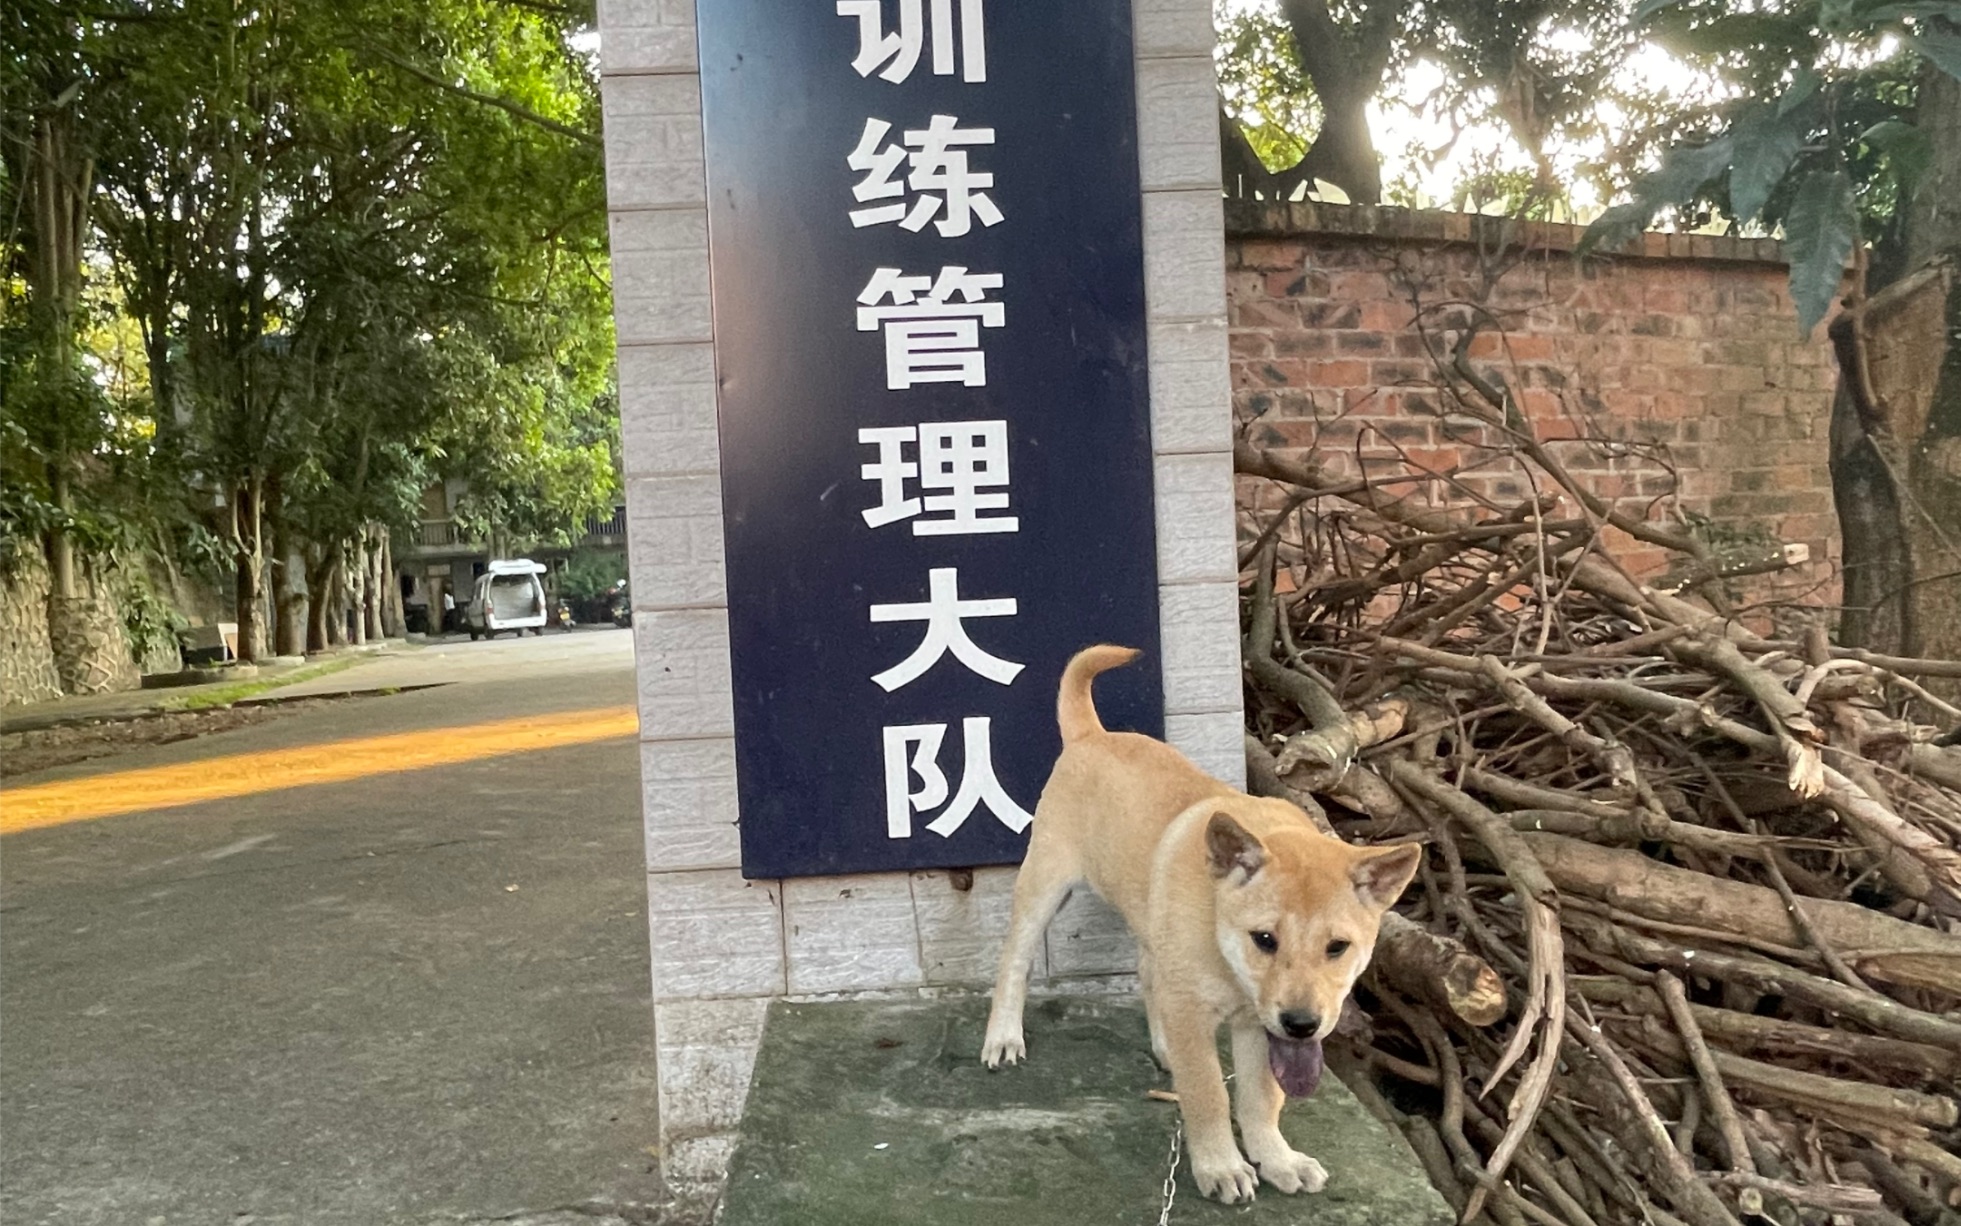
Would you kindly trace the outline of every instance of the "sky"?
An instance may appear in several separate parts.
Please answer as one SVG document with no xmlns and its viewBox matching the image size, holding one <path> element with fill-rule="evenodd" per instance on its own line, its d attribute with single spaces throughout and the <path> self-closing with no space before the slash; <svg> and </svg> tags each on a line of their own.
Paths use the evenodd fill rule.
<svg viewBox="0 0 1961 1226">
<path fill-rule="evenodd" d="M 1531 170 L 1531 162 L 1496 118 L 1472 122 L 1452 143 L 1450 124 L 1440 115 L 1422 113 L 1416 106 L 1442 83 L 1443 73 L 1434 63 L 1419 60 L 1405 76 L 1399 96 L 1379 97 L 1370 107 L 1371 128 L 1384 161 L 1384 182 L 1406 177 L 1417 185 L 1420 205 L 1447 205 L 1456 187 L 1482 164 L 1506 169 Z M 1713 85 L 1660 47 L 1643 43 L 1620 68 L 1611 93 L 1667 92 L 1678 100 L 1698 99 L 1715 100 Z M 1607 133 L 1584 143 L 1558 143 L 1548 152 L 1564 183 L 1570 184 L 1573 209 L 1583 220 L 1607 205 L 1581 171 L 1583 163 L 1599 159 L 1628 121 L 1623 109 L 1606 96 L 1599 104 L 1598 115 Z M 1427 152 L 1447 147 L 1449 152 L 1432 164 Z"/>
<path fill-rule="evenodd" d="M 1497 118 L 1471 122 L 1452 140 L 1452 128 L 1445 115 L 1426 113 L 1421 104 L 1444 82 L 1441 68 L 1419 57 L 1401 79 L 1369 106 L 1371 131 L 1383 161 L 1384 184 L 1403 180 L 1416 186 L 1419 206 L 1449 206 L 1458 185 L 1480 168 L 1530 171 L 1531 163 Z M 1594 140 L 1556 145 L 1548 152 L 1563 181 L 1571 185 L 1571 205 L 1582 220 L 1595 214 L 1607 205 L 1581 171 L 1584 163 L 1599 159 L 1629 120 L 1611 96 L 1663 95 L 1676 102 L 1713 102 L 1721 98 L 1713 82 L 1657 45 L 1643 42 L 1624 61 L 1599 105 L 1598 117 L 1606 132 Z M 1219 19 L 1257 11 L 1275 11 L 1275 0 L 1216 0 Z M 1541 37 L 1555 51 L 1565 42 L 1583 50 L 1585 33 L 1551 26 Z"/>
<path fill-rule="evenodd" d="M 1530 161 L 1496 118 L 1469 123 L 1454 139 L 1446 117 L 1422 110 L 1420 102 L 1442 83 L 1442 72 L 1435 64 L 1420 59 L 1404 76 L 1395 95 L 1379 97 L 1370 107 L 1371 130 L 1384 163 L 1384 183 L 1402 179 L 1415 185 L 1419 206 L 1449 206 L 1458 185 L 1480 168 L 1530 170 Z M 1677 101 L 1716 101 L 1720 95 L 1710 80 L 1653 43 L 1642 43 L 1621 66 L 1609 94 L 1634 95 L 1645 92 L 1665 95 Z M 1591 141 L 1556 145 L 1549 153 L 1563 180 L 1572 185 L 1570 201 L 1579 220 L 1589 219 L 1607 204 L 1580 170 L 1586 162 L 1598 159 L 1626 122 L 1625 114 L 1609 95 L 1600 104 L 1599 118 L 1607 132 Z M 1220 16 L 1275 7 L 1275 0 L 1217 0 Z M 573 47 L 597 60 L 600 36 L 596 29 L 572 36 Z M 1581 39 L 1579 32 L 1554 30 L 1545 35 L 1555 48 L 1560 38 Z"/>
</svg>

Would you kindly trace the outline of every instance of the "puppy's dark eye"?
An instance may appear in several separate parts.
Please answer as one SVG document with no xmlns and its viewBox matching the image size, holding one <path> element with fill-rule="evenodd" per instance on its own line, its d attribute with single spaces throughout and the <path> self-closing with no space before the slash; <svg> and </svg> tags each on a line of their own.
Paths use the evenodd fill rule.
<svg viewBox="0 0 1961 1226">
<path fill-rule="evenodd" d="M 1276 936 L 1271 931 L 1257 930 L 1249 933 L 1250 938 L 1258 950 L 1267 954 L 1274 954 L 1277 950 L 1278 942 Z"/>
<path fill-rule="evenodd" d="M 1327 957 L 1332 960 L 1342 957 L 1351 947 L 1351 941 L 1338 939 L 1330 942 L 1326 948 Z"/>
</svg>

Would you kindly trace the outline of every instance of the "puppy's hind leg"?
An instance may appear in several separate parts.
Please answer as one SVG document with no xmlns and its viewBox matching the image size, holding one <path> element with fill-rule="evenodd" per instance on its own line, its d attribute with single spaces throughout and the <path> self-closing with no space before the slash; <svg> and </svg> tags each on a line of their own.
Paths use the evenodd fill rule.
<svg viewBox="0 0 1961 1226">
<path fill-rule="evenodd" d="M 1164 1029 L 1155 990 L 1152 960 L 1147 949 L 1140 948 L 1138 962 L 1139 991 L 1144 1005 L 1152 1055 L 1160 1070 L 1169 1073 L 1170 1066 L 1164 1034 Z"/>
<path fill-rule="evenodd" d="M 981 1058 L 988 1068 L 1017 1063 L 1026 1055 L 1022 1021 L 1028 981 L 1036 954 L 1048 926 L 1073 887 L 1082 879 L 1079 862 L 1069 849 L 1044 838 L 1039 808 L 1030 847 L 1016 880 L 1010 927 L 998 970 Z"/>
</svg>

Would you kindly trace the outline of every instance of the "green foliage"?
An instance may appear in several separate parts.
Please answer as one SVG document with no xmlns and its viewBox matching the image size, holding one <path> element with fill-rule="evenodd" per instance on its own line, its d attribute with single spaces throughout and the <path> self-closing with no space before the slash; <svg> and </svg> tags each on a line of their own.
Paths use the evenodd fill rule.
<svg viewBox="0 0 1961 1226">
<path fill-rule="evenodd" d="M 1413 7 L 1405 57 L 1428 59 L 1443 70 L 1443 83 L 1430 107 L 1457 127 L 1488 116 L 1502 121 L 1536 168 L 1535 196 L 1559 193 L 1561 185 L 1548 160 L 1548 150 L 1557 143 L 1583 141 L 1603 134 L 1600 102 L 1607 85 L 1633 44 L 1625 31 L 1625 0 L 1433 0 Z"/>
<path fill-rule="evenodd" d="M 115 587 L 127 639 L 135 659 L 140 662 L 173 650 L 177 645 L 177 633 L 189 624 L 172 605 L 158 593 L 146 575 L 128 566 L 118 569 L 115 578 Z"/>
<path fill-rule="evenodd" d="M 1588 227 L 1584 241 L 1586 247 L 1602 246 L 1615 247 L 1647 229 L 1661 210 L 1693 201 L 1699 193 L 1727 170 L 1734 157 L 1734 140 L 1726 135 L 1702 145 L 1673 147 L 1665 152 L 1659 169 L 1636 180 L 1631 189 L 1632 201 L 1608 209 Z"/>
<path fill-rule="evenodd" d="M 1801 180 L 1785 217 L 1786 249 L 1790 259 L 1790 284 L 1802 327 L 1807 332 L 1828 312 L 1839 287 L 1842 271 L 1856 241 L 1859 221 L 1849 176 L 1841 169 L 1813 171 Z"/>
<path fill-rule="evenodd" d="M 590 601 L 607 595 L 626 574 L 624 555 L 618 551 L 579 549 L 571 554 L 559 581 L 560 596 L 576 601 Z"/>
<path fill-rule="evenodd" d="M 1478 158 L 1472 169 L 1459 183 L 1450 205 L 1460 211 L 1487 213 L 1538 220 L 1561 220 L 1562 194 L 1547 191 L 1545 185 L 1535 172 L 1522 169 L 1507 169 L 1490 164 L 1490 158 Z"/>
<path fill-rule="evenodd" d="M 1502 123 L 1530 164 L 1527 189 L 1501 180 L 1517 172 L 1510 166 L 1481 166 L 1456 185 L 1456 194 L 1493 201 L 1514 198 L 1534 216 L 1563 215 L 1570 188 L 1552 164 L 1552 150 L 1606 135 L 1601 99 L 1634 43 L 1625 28 L 1627 0 L 1432 0 L 1406 5 L 1387 0 L 1271 0 L 1266 4 L 1221 10 L 1218 72 L 1225 107 L 1269 171 L 1297 164 L 1321 132 L 1325 111 L 1301 56 L 1344 90 L 1361 88 L 1386 103 L 1406 105 L 1458 133 L 1490 119 Z M 1680 116 L 1648 97 L 1616 94 L 1611 110 L 1657 137 L 1671 136 Z M 1382 78 L 1350 81 L 1330 68 L 1364 60 L 1384 66 Z M 1433 164 L 1450 153 L 1458 138 L 1454 135 L 1435 148 L 1414 151 L 1414 162 Z M 1415 203 L 1413 185 L 1391 173 L 1386 199 Z M 1633 152 L 1612 152 L 1596 177 L 1611 177 Z M 1441 70 L 1441 82 L 1417 87 L 1432 68 Z M 1372 39 L 1387 39 L 1386 50 L 1364 50 Z"/>
<path fill-rule="evenodd" d="M 1788 105 L 1782 99 L 1777 103 L 1755 103 L 1740 113 L 1731 134 L 1734 152 L 1729 185 L 1730 205 L 1740 217 L 1758 217 L 1777 186 L 1781 183 L 1802 147 L 1811 121 L 1812 107 L 1807 104 Z"/>
<path fill-rule="evenodd" d="M 1305 155 L 1323 118 L 1294 48 L 1291 29 L 1279 14 L 1268 8 L 1248 8 L 1224 15 L 1220 21 L 1217 65 L 1219 88 L 1227 112 L 1239 122 L 1256 154 L 1269 170 L 1280 171 L 1296 165 Z"/>
<path fill-rule="evenodd" d="M 422 489 L 443 476 L 470 480 L 477 517 L 502 532 L 561 531 L 611 502 L 616 486 L 617 433 L 596 64 L 570 40 L 591 25 L 591 7 L 441 0 L 405 5 L 379 0 L 271 0 L 243 8 L 225 0 L 106 0 L 83 11 L 57 0 L 19 0 L 7 9 L 0 79 L 11 114 L 60 116 L 91 175 L 87 199 L 87 310 L 70 323 L 82 355 L 64 367 L 27 324 L 46 317 L 26 235 L 5 230 L 0 372 L 8 389 L 0 425 L 0 528 L 19 545 L 59 528 L 92 552 L 141 546 L 201 570 L 221 544 L 232 565 L 249 564 L 273 527 L 330 550 L 376 522 L 410 527 Z M 24 183 L 37 166 L 9 128 L 0 211 L 17 217 Z M 109 372 L 125 348 L 140 355 L 143 378 Z M 71 485 L 64 506 L 50 474 Z"/>
<path fill-rule="evenodd" d="M 1961 0 L 1880 3 L 1873 0 L 1804 0 L 1769 11 L 1733 0 L 1645 0 L 1635 18 L 1673 50 L 1715 65 L 1748 94 L 1723 115 L 1719 134 L 1701 144 L 1669 148 L 1659 169 L 1633 182 L 1629 201 L 1607 211 L 1590 226 L 1582 248 L 1619 245 L 1667 210 L 1721 209 L 1737 225 L 1756 223 L 1766 231 L 1782 227 L 1790 259 L 1790 288 L 1806 336 L 1830 310 L 1848 258 L 1859 243 L 1883 242 L 1898 231 L 1902 208 L 1929 162 L 1932 134 L 1915 124 L 1913 74 L 1922 59 L 1961 79 Z"/>
</svg>

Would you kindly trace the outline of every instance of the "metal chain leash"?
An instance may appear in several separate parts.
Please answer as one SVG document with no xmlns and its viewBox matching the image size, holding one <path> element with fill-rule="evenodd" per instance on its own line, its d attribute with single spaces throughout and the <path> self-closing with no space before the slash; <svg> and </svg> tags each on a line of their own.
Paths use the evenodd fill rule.
<svg viewBox="0 0 1961 1226">
<path fill-rule="evenodd" d="M 1182 1112 L 1177 1119 L 1171 1141 L 1167 1172 L 1164 1179 L 1162 1189 L 1162 1203 L 1157 1226 L 1168 1226 L 1172 1207 L 1175 1196 L 1175 1177 L 1181 1156 L 1182 1140 Z"/>
</svg>

